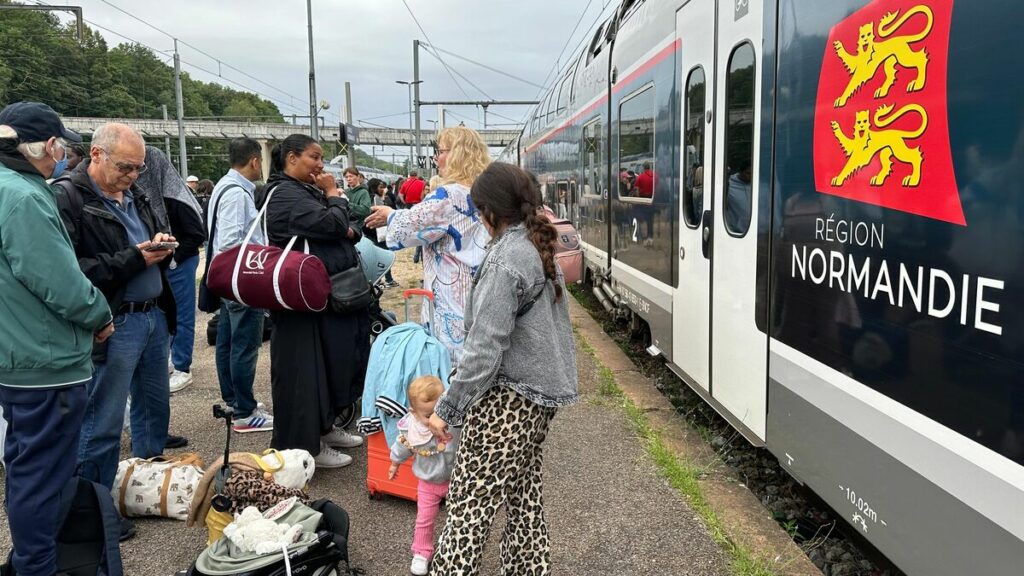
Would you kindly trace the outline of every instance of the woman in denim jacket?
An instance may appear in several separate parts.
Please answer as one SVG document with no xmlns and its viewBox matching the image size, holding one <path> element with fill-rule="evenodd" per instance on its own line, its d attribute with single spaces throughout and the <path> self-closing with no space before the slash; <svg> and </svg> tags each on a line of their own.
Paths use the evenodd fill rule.
<svg viewBox="0 0 1024 576">
<path fill-rule="evenodd" d="M 540 214 L 541 194 L 526 172 L 510 164 L 491 164 L 472 185 L 471 198 L 493 239 L 476 274 L 466 308 L 467 335 L 462 360 L 447 392 L 439 399 L 429 424 L 436 435 L 445 438 L 448 426 L 461 426 L 461 442 L 450 486 L 448 515 L 433 562 L 432 575 L 476 574 L 491 522 L 497 510 L 504 505 L 508 515 L 501 545 L 502 575 L 548 574 L 550 562 L 548 535 L 542 508 L 542 446 L 556 409 L 578 401 L 574 342 L 562 276 L 554 260 L 556 229 Z"/>
</svg>

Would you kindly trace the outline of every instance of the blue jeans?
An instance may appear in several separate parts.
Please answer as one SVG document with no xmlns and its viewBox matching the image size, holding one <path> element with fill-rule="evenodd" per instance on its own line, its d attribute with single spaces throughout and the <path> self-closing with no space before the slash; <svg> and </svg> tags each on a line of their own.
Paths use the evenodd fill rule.
<svg viewBox="0 0 1024 576">
<path fill-rule="evenodd" d="M 259 350 L 262 344 L 264 312 L 260 309 L 256 309 L 223 299 L 217 328 L 216 351 L 216 364 L 219 383 L 223 401 L 234 409 L 234 418 L 245 418 L 255 410 L 257 404 L 253 392 L 253 386 Z"/>
<path fill-rule="evenodd" d="M 5 495 L 10 531 L 14 546 L 13 563 L 18 576 L 52 576 L 57 570 L 56 540 L 59 530 L 60 496 L 62 490 L 75 471 L 80 428 L 86 397 L 86 386 L 82 384 L 57 390 L 43 390 L 0 388 L 0 399 L 5 417 L 9 423 L 5 455 L 6 471 Z"/>
<path fill-rule="evenodd" d="M 196 296 L 196 278 L 199 259 L 198 254 L 176 265 L 174 269 L 167 268 L 166 275 L 174 296 L 177 310 L 177 326 L 176 333 L 171 340 L 171 360 L 176 370 L 189 373 L 192 362 L 195 332 Z"/>
<path fill-rule="evenodd" d="M 130 391 L 132 399 L 130 414 L 133 456 L 147 458 L 162 454 L 166 443 L 170 412 L 169 401 L 169 382 L 167 368 L 169 335 L 164 312 L 155 308 L 147 312 L 119 314 L 114 317 L 115 332 L 108 341 L 105 361 L 95 363 L 94 377 L 88 388 L 88 397 L 81 432 L 79 459 L 82 463 L 82 475 L 111 489 L 118 465 L 125 404 Z"/>
</svg>

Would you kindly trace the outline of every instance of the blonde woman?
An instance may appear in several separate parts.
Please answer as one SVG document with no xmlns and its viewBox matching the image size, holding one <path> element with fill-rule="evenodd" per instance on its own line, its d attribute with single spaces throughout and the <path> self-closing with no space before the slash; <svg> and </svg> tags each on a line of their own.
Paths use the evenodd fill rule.
<svg viewBox="0 0 1024 576">
<path fill-rule="evenodd" d="M 387 246 L 393 250 L 422 245 L 424 252 L 424 288 L 432 290 L 434 296 L 433 317 L 429 319 L 432 332 L 448 350 L 454 367 L 459 363 L 465 338 L 464 321 L 464 306 L 472 285 L 472 272 L 482 261 L 489 236 L 470 197 L 470 189 L 476 178 L 490 163 L 489 151 L 479 134 L 470 128 L 460 126 L 443 129 L 438 136 L 435 158 L 440 172 L 440 185 L 416 205 L 408 209 L 398 210 L 385 206 L 375 206 L 371 215 L 366 220 L 366 226 L 373 228 L 387 225 Z"/>
</svg>

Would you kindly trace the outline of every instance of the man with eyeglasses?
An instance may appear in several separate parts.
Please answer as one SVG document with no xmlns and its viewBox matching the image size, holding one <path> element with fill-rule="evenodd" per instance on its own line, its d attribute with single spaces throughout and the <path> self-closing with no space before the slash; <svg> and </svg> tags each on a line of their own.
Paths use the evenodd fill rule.
<svg viewBox="0 0 1024 576">
<path fill-rule="evenodd" d="M 14 549 L 12 556 L 13 570 L 22 575 L 53 575 L 56 570 L 56 543 L 61 493 L 76 468 L 80 426 L 93 366 L 90 357 L 93 342 L 106 340 L 113 331 L 111 313 L 103 296 L 78 269 L 74 251 L 45 178 L 59 176 L 67 164 L 67 142 L 80 142 L 80 137 L 65 128 L 54 110 L 41 103 L 19 102 L 0 110 L 0 342 L 0 399 L 4 417 L 10 424 L 5 448 L 7 517 Z"/>
<path fill-rule="evenodd" d="M 115 335 L 93 349 L 95 372 L 84 414 L 79 451 L 82 472 L 110 489 L 117 470 L 125 405 L 130 391 L 132 400 L 130 415 L 133 456 L 147 458 L 162 454 L 168 440 L 169 406 L 168 356 L 169 334 L 175 331 L 176 303 L 163 271 L 169 265 L 175 239 L 168 232 L 170 227 L 162 210 L 157 211 L 144 191 L 133 184 L 145 169 L 145 146 L 142 137 L 127 125 L 111 123 L 100 126 L 94 133 L 88 158 L 68 177 L 56 180 L 61 216 L 73 242 L 82 272 L 102 291 L 114 316 Z M 135 532 L 131 522 L 122 521 L 122 538 L 128 538 Z"/>
</svg>

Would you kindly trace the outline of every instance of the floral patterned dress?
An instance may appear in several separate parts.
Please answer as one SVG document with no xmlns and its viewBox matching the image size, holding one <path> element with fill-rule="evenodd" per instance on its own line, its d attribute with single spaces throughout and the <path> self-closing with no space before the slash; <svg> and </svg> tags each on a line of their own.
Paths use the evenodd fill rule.
<svg viewBox="0 0 1024 576">
<path fill-rule="evenodd" d="M 472 278 L 483 259 L 490 238 L 470 197 L 470 190 L 465 185 L 451 183 L 438 188 L 418 204 L 407 210 L 397 210 L 391 214 L 388 221 L 386 242 L 389 248 L 395 250 L 413 246 L 423 246 L 424 287 L 434 293 L 433 318 L 427 319 L 434 335 L 448 349 L 453 368 L 459 364 L 465 338 L 464 319 L 464 306 L 472 285 Z"/>
</svg>

